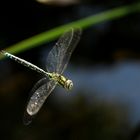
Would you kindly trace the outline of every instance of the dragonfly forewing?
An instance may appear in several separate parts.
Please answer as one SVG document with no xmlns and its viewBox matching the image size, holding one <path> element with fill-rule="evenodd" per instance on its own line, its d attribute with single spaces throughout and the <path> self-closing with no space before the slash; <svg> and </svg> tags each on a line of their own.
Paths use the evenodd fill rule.
<svg viewBox="0 0 140 140">
<path fill-rule="evenodd" d="M 32 119 L 38 112 L 44 103 L 47 98 L 55 87 L 57 83 L 56 82 L 56 81 L 49 80 L 48 78 L 44 78 L 42 79 L 36 83 L 32 90 L 31 91 L 32 96 L 30 98 L 28 102 L 26 110 L 24 114 L 23 121 L 25 125 L 26 123 L 26 125 L 30 123 L 32 120 Z M 46 83 L 42 85 L 42 83 L 44 83 L 45 81 Z"/>
<path fill-rule="evenodd" d="M 55 72 L 61 74 L 62 74 L 66 67 L 68 63 L 72 53 L 74 50 L 80 39 L 81 33 L 81 29 L 79 28 L 71 28 L 71 29 L 65 32 L 59 39 L 48 55 L 46 65 L 46 69 L 50 72 Z"/>
</svg>

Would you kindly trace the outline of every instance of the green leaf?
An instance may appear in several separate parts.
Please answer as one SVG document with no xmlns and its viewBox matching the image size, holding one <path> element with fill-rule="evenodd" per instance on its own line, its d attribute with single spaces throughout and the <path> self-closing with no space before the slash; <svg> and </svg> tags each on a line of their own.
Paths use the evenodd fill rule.
<svg viewBox="0 0 140 140">
<path fill-rule="evenodd" d="M 72 27 L 80 27 L 84 29 L 99 23 L 110 20 L 114 20 L 125 16 L 131 13 L 138 12 L 140 11 L 140 3 L 137 3 L 135 4 L 124 6 L 99 13 L 98 14 L 83 18 L 73 22 L 57 27 L 50 30 L 46 31 L 34 36 L 24 40 L 18 43 L 11 46 L 7 47 L 6 51 L 11 52 L 9 53 L 15 54 L 38 46 L 51 41 L 55 39 L 66 30 Z M 4 57 L 2 56 L 0 56 L 0 59 Z"/>
</svg>

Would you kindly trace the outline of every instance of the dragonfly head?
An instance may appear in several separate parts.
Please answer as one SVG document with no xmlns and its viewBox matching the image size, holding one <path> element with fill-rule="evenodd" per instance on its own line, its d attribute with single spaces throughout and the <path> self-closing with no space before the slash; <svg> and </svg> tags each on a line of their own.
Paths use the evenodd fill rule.
<svg viewBox="0 0 140 140">
<path fill-rule="evenodd" d="M 73 84 L 72 80 L 68 80 L 70 79 L 66 80 L 65 87 L 69 90 L 71 90 L 73 86 Z"/>
</svg>

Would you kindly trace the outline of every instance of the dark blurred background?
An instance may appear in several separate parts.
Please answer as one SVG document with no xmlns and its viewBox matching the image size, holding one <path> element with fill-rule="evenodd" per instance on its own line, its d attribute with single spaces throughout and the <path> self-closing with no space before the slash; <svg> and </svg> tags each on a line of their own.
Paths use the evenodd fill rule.
<svg viewBox="0 0 140 140">
<path fill-rule="evenodd" d="M 24 126 L 22 122 L 22 118 L 26 105 L 28 94 L 33 86 L 42 76 L 39 74 L 31 70 L 8 59 L 1 60 L 0 63 L 0 139 L 25 140 L 39 140 L 44 139 L 53 140 L 57 139 L 64 140 L 93 140 L 116 140 L 139 139 L 140 131 L 140 49 L 139 45 L 140 39 L 140 13 L 134 13 L 116 20 L 104 22 L 84 30 L 79 44 L 73 54 L 71 60 L 65 73 L 65 75 L 73 80 L 74 84 L 74 88 L 71 92 L 66 91 L 60 87 L 57 87 L 49 97 L 37 116 L 29 126 Z M 103 0 L 99 1 L 85 0 L 70 0 L 68 1 L 64 0 L 49 2 L 44 2 L 32 0 L 26 0 L 22 1 L 15 0 L 11 1 L 0 1 L 0 41 L 1 49 L 27 38 L 42 32 L 67 23 L 104 11 L 117 7 L 138 2 L 138 0 Z M 45 63 L 48 51 L 55 42 L 55 41 L 24 52 L 16 55 L 45 69 Z"/>
</svg>

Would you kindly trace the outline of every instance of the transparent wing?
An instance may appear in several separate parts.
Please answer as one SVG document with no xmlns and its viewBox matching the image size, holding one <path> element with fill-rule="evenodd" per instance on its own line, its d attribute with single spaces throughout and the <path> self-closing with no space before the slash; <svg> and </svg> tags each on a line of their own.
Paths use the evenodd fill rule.
<svg viewBox="0 0 140 140">
<path fill-rule="evenodd" d="M 32 96 L 31 97 L 28 102 L 26 110 L 24 114 L 23 121 L 25 125 L 28 125 L 29 124 L 40 109 L 47 98 L 55 87 L 56 86 L 56 82 L 48 79 L 49 78 L 44 78 L 40 80 L 35 84 L 35 85 L 31 91 Z"/>
<path fill-rule="evenodd" d="M 66 32 L 60 37 L 58 41 L 52 49 L 48 55 L 47 59 L 46 68 L 49 72 L 56 72 L 60 74 L 64 71 L 67 65 L 69 60 L 72 53 L 79 41 L 81 34 L 81 29 L 79 28 L 71 28 L 70 30 Z"/>
</svg>

